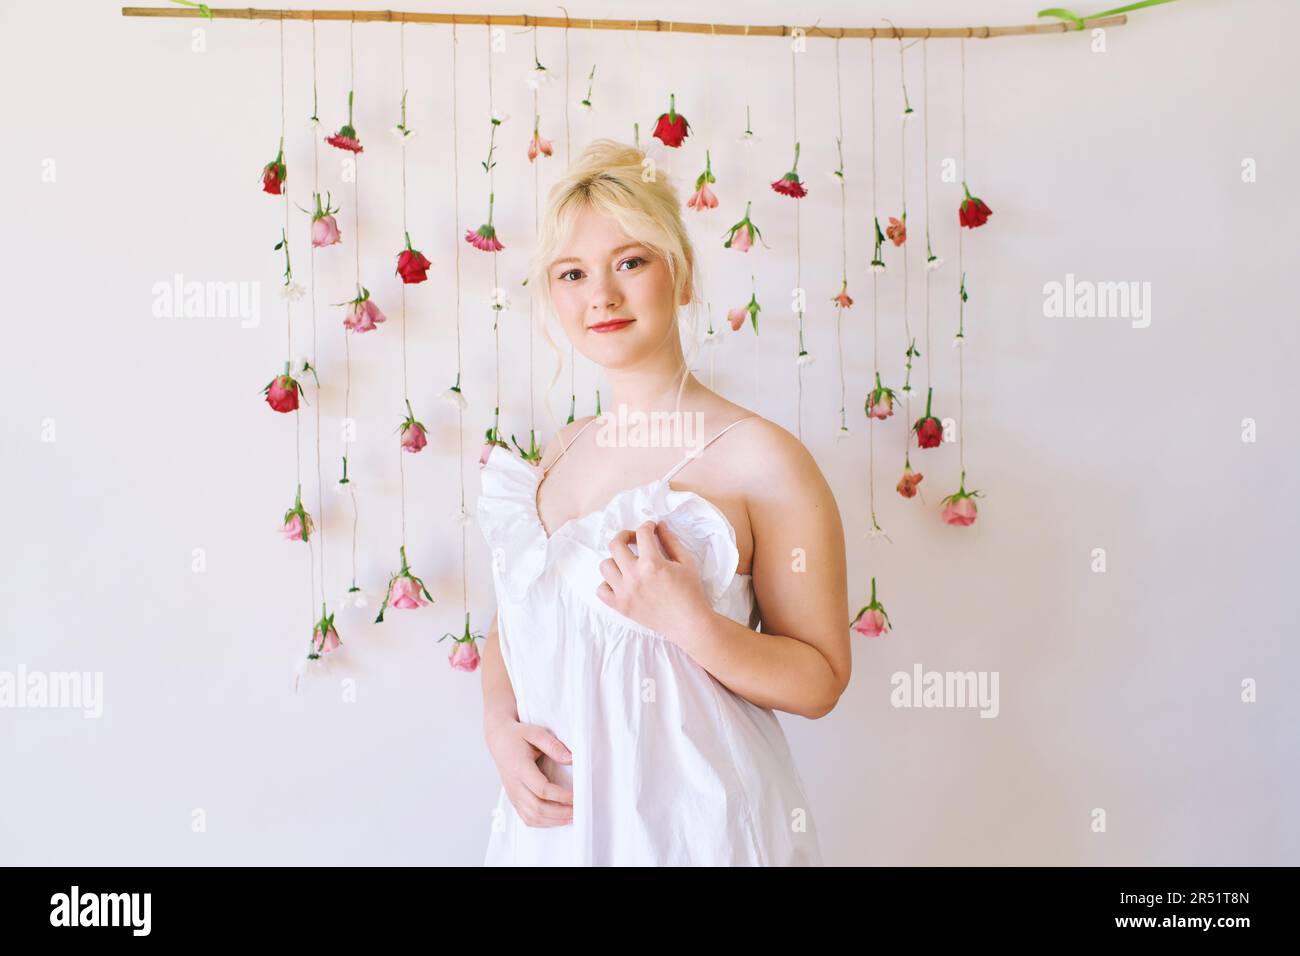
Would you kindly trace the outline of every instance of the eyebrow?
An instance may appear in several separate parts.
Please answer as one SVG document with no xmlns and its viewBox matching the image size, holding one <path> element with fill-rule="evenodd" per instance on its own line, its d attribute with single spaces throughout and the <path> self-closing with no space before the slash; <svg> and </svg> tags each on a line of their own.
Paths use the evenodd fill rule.
<svg viewBox="0 0 1300 956">
<path fill-rule="evenodd" d="M 612 250 L 611 257 L 616 255 L 629 249 L 638 248 L 645 248 L 644 244 L 640 243 L 630 243 Z M 551 269 L 563 263 L 572 262 L 581 263 L 581 259 L 570 256 L 554 260 L 551 264 Z"/>
</svg>

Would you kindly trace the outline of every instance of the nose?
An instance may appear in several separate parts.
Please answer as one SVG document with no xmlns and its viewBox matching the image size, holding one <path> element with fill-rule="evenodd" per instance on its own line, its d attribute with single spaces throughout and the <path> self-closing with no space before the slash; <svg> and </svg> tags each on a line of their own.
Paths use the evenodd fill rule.
<svg viewBox="0 0 1300 956">
<path fill-rule="evenodd" d="M 607 310 L 612 311 L 619 306 L 621 299 L 615 280 L 612 276 L 606 276 L 597 282 L 592 293 L 591 310 L 598 313 Z"/>
</svg>

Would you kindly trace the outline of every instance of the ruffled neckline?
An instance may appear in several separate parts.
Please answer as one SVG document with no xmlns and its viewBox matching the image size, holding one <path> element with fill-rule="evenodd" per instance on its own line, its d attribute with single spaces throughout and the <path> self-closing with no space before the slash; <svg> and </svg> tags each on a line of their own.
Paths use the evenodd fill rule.
<svg viewBox="0 0 1300 956">
<path fill-rule="evenodd" d="M 663 520 L 697 558 L 708 596 L 715 605 L 737 579 L 748 581 L 753 575 L 737 572 L 739 558 L 735 528 L 719 507 L 694 491 L 673 489 L 665 477 L 617 492 L 603 508 L 566 520 L 548 535 L 541 519 L 536 499 L 544 472 L 539 467 L 501 446 L 492 445 L 482 469 L 483 489 L 478 502 L 479 522 L 493 550 L 494 567 L 499 569 L 512 597 L 519 599 L 546 568 L 551 551 L 572 542 L 604 556 L 608 554 L 607 543 L 617 531 L 637 525 L 645 520 Z"/>
</svg>

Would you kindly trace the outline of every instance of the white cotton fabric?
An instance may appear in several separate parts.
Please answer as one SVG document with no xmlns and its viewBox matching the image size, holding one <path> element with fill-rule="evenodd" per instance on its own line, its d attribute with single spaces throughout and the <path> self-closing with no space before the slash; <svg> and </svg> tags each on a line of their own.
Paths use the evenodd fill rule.
<svg viewBox="0 0 1300 956">
<path fill-rule="evenodd" d="M 731 692 L 674 644 L 609 607 L 595 595 L 610 538 L 647 520 L 664 520 L 699 560 L 705 588 L 715 610 L 753 629 L 759 623 L 751 576 L 737 574 L 736 532 L 720 509 L 696 493 L 671 489 L 668 477 L 619 493 L 604 509 L 565 523 L 548 539 L 537 512 L 536 497 L 543 471 L 504 447 L 494 446 L 481 470 L 482 490 L 477 505 L 477 520 L 491 550 L 498 609 L 499 648 L 515 693 L 519 720 L 547 728 L 573 752 L 572 765 L 562 765 L 544 755 L 538 763 L 548 778 L 573 788 L 573 823 L 558 827 L 529 827 L 519 817 L 502 787 L 495 812 L 484 865 L 822 865 L 814 821 L 788 745 L 774 713 Z"/>
</svg>

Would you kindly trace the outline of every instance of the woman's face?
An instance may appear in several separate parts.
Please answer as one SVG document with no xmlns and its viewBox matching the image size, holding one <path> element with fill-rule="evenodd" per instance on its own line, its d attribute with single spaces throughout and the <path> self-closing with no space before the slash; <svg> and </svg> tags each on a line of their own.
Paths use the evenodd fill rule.
<svg viewBox="0 0 1300 956">
<path fill-rule="evenodd" d="M 611 216 L 587 206 L 575 216 L 567 244 L 560 248 L 549 269 L 549 291 L 554 308 L 568 338 L 583 355 L 605 368 L 629 367 L 676 340 L 677 332 L 672 280 L 666 259 L 625 234 Z M 689 293 L 684 290 L 681 304 L 689 303 Z"/>
</svg>

